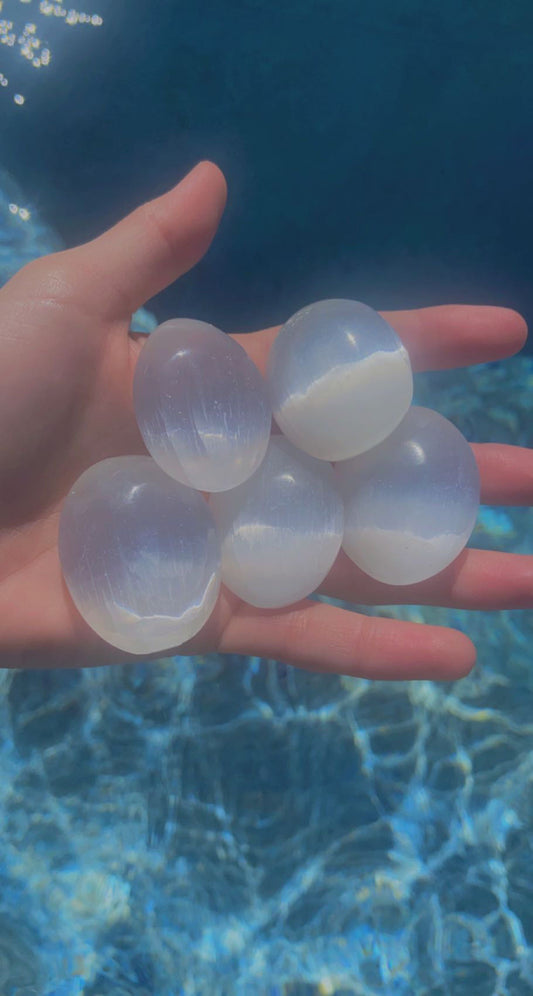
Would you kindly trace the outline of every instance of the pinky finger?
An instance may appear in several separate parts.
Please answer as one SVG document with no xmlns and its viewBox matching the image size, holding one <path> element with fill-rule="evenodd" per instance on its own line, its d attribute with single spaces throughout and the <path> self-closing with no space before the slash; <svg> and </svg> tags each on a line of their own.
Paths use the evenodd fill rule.
<svg viewBox="0 0 533 996">
<path fill-rule="evenodd" d="M 319 672 L 342 674 L 377 680 L 456 680 L 469 673 L 477 660 L 474 644 L 460 631 L 443 627 L 378 617 L 366 616 L 328 604 L 307 600 L 283 610 L 259 610 L 242 603 L 224 630 L 218 649 L 221 653 L 233 653 L 273 658 L 298 667 Z"/>
</svg>

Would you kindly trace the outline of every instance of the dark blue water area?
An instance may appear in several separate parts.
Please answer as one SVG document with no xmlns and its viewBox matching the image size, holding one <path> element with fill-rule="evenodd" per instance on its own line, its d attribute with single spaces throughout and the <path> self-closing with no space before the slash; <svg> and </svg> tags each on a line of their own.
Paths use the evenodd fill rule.
<svg viewBox="0 0 533 996">
<path fill-rule="evenodd" d="M 9 672 L 0 668 L 0 825 L 0 996 L 326 996 L 524 996 L 533 992 L 533 726 L 533 613 L 399 605 L 354 607 L 365 614 L 452 627 L 469 634 L 479 653 L 472 675 L 456 682 L 377 682 L 286 667 L 275 661 L 226 655 L 162 660 L 129 667 Z M 35 210 L 24 241 L 20 216 L 7 228 L 0 277 L 13 241 L 17 263 L 50 241 L 41 214 L 70 246 L 95 235 L 144 200 L 162 192 L 201 158 L 214 159 L 227 176 L 230 200 L 216 240 L 199 266 L 149 304 L 159 318 L 191 314 L 233 331 L 279 322 L 308 301 L 339 295 L 359 298 L 376 307 L 410 307 L 449 302 L 490 303 L 518 308 L 533 323 L 531 287 L 533 4 L 498 0 L 387 0 L 194 1 L 85 0 L 105 23 L 95 29 L 40 16 L 38 1 L 3 0 L 1 17 L 33 21 L 53 52 L 50 67 L 33 70 L 15 49 L 0 46 L 0 69 L 10 80 L 0 91 L 0 183 L 8 169 Z M 521 359 L 419 377 L 416 400 L 441 410 L 468 438 L 531 445 L 533 360 Z M 531 554 L 531 510 L 481 507 L 472 546 L 512 554 Z M 17 186 L 0 189 L 3 212 Z"/>
<path fill-rule="evenodd" d="M 506 304 L 533 318 L 531 231 L 533 227 L 531 96 L 533 89 L 533 9 L 529 2 L 464 4 L 462 0 L 429 5 L 421 0 L 292 0 L 284 5 L 257 0 L 200 0 L 194 3 L 93 0 L 105 23 L 97 30 L 72 30 L 49 22 L 54 39 L 52 64 L 45 71 L 24 73 L 25 107 L 2 102 L 2 159 L 69 245 L 93 236 L 139 203 L 165 190 L 199 159 L 211 158 L 223 169 L 229 184 L 228 207 L 215 242 L 201 265 L 158 298 L 153 307 L 160 319 L 187 313 L 213 322 L 231 332 L 278 323 L 303 304 L 322 297 L 355 296 L 378 308 L 411 307 L 450 302 Z"/>
<path fill-rule="evenodd" d="M 151 304 L 159 319 L 192 314 L 233 332 L 281 322 L 304 303 L 324 297 L 353 296 L 379 308 L 412 307 L 451 302 L 484 303 L 514 307 L 532 323 L 533 229 L 531 95 L 533 91 L 533 7 L 528 0 L 507 5 L 491 0 L 450 0 L 444 5 L 418 0 L 289 0 L 283 4 L 261 0 L 197 0 L 193 3 L 92 0 L 105 22 L 100 29 L 72 30 L 48 21 L 54 35 L 53 60 L 46 70 L 24 72 L 24 107 L 0 100 L 2 161 L 69 245 L 92 237 L 140 202 L 164 191 L 200 158 L 211 158 L 223 169 L 229 184 L 228 206 L 218 234 L 205 260 Z"/>
</svg>

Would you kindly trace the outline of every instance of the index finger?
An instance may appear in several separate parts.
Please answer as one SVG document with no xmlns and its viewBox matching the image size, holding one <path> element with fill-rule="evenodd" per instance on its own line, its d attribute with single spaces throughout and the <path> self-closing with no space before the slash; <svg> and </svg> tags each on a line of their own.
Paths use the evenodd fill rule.
<svg viewBox="0 0 533 996">
<path fill-rule="evenodd" d="M 413 310 L 382 312 L 383 316 L 396 331 L 408 351 L 413 369 L 417 372 L 431 370 L 446 369 L 493 361 L 511 356 L 522 348 L 527 338 L 527 325 L 521 315 L 512 309 L 502 307 L 461 305 L 442 305 Z M 232 336 L 243 346 L 262 373 L 266 372 L 268 354 L 280 327 L 275 326 L 261 331 Z"/>
</svg>

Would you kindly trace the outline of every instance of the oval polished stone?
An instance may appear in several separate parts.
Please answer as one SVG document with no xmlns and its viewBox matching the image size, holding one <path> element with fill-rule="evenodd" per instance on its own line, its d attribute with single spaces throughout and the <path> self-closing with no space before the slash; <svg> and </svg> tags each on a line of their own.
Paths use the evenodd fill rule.
<svg viewBox="0 0 533 996">
<path fill-rule="evenodd" d="M 327 575 L 339 551 L 343 533 L 343 509 L 332 466 L 298 450 L 282 435 L 274 435 L 271 440 L 262 464 L 252 477 L 234 490 L 209 496 L 209 502 L 218 528 L 222 553 L 222 583 L 250 605 L 263 608 L 276 608 L 292 604 L 312 593 Z"/>
<path fill-rule="evenodd" d="M 426 408 L 413 406 L 397 429 L 382 443 L 374 449 L 335 466 L 345 507 L 345 528 L 342 546 L 347 555 L 367 574 L 378 581 L 394 585 L 412 584 L 436 575 L 452 562 L 465 546 L 475 525 L 480 499 L 480 478 L 473 451 L 465 438 L 453 424 L 437 412 Z"/>
<path fill-rule="evenodd" d="M 192 319 L 174 319 L 164 323 L 151 333 L 139 357 L 134 378 L 133 395 L 136 418 L 147 449 L 166 473 L 182 483 L 202 491 L 223 491 L 234 487 L 246 480 L 258 467 L 266 452 L 271 428 L 271 411 L 265 382 L 243 348 L 232 338 L 210 324 Z"/>
<path fill-rule="evenodd" d="M 59 554 L 65 581 L 78 610 L 89 625 L 107 642 L 120 649 L 134 654 L 153 653 L 179 646 L 197 633 L 208 619 L 215 605 L 220 585 L 220 548 L 213 519 L 206 501 L 199 493 L 171 479 L 148 456 L 125 456 L 103 460 L 86 470 L 74 484 L 62 508 L 59 531 Z"/>
<path fill-rule="evenodd" d="M 396 333 L 376 311 L 357 301 L 334 299 L 316 302 L 297 312 L 281 328 L 270 352 L 267 373 L 267 380 L 274 417 L 282 432 L 299 448 L 320 459 L 335 461 L 350 458 L 378 444 L 400 423 L 412 400 L 413 382 L 409 356 Z"/>
</svg>

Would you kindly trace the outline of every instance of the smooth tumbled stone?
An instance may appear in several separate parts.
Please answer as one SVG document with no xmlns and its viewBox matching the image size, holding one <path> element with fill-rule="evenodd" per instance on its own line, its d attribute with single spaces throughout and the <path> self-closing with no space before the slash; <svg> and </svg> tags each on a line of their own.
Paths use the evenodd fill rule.
<svg viewBox="0 0 533 996">
<path fill-rule="evenodd" d="M 280 434 L 271 437 L 266 455 L 260 467 L 250 479 L 232 491 L 209 496 L 209 501 L 220 536 L 222 555 L 222 582 L 234 593 L 253 606 L 265 608 L 275 608 L 289 605 L 307 596 L 317 588 L 327 575 L 339 551 L 343 533 L 343 508 L 332 466 L 298 450 Z"/>
<path fill-rule="evenodd" d="M 408 354 L 396 333 L 376 311 L 355 300 L 333 299 L 316 302 L 297 312 L 281 328 L 270 352 L 267 373 L 267 380 L 274 417 L 282 432 L 299 448 L 320 459 L 335 461 L 350 458 L 376 445 L 392 432 L 408 410 L 413 395 L 413 378 Z"/>
<path fill-rule="evenodd" d="M 234 487 L 246 480 L 259 466 L 267 448 L 271 426 L 271 410 L 265 382 L 243 348 L 232 338 L 210 324 L 190 319 L 174 319 L 164 323 L 151 333 L 140 355 L 135 372 L 133 394 L 136 418 L 147 449 L 166 473 L 182 483 L 202 491 L 223 491 Z"/>
<path fill-rule="evenodd" d="M 422 407 L 413 406 L 397 429 L 381 444 L 372 450 L 348 461 L 338 463 L 335 468 L 345 506 L 345 528 L 342 546 L 347 555 L 367 574 L 378 581 L 394 585 L 412 584 L 426 579 L 440 572 L 454 560 L 467 543 L 475 524 L 480 498 L 480 478 L 473 452 L 466 439 L 452 423 L 435 411 Z"/>
<path fill-rule="evenodd" d="M 208 619 L 215 605 L 220 585 L 220 548 L 214 522 L 206 500 L 197 492 L 171 479 L 148 456 L 123 456 L 102 461 L 86 470 L 73 486 L 62 508 L 59 531 L 59 554 L 65 580 L 76 607 L 88 624 L 107 642 L 125 651 L 138 654 L 162 651 L 181 645 L 197 633 Z"/>
</svg>

